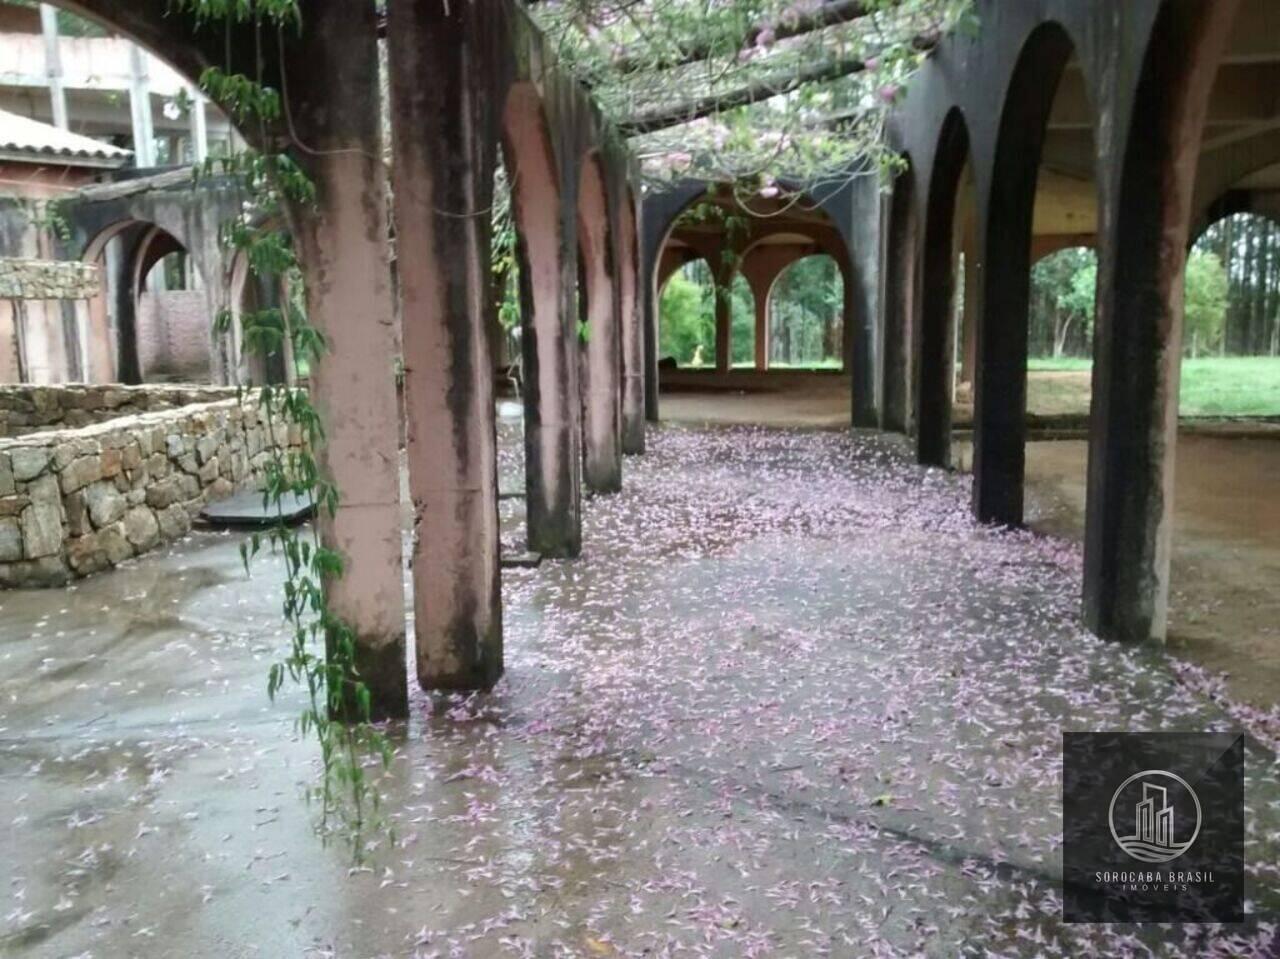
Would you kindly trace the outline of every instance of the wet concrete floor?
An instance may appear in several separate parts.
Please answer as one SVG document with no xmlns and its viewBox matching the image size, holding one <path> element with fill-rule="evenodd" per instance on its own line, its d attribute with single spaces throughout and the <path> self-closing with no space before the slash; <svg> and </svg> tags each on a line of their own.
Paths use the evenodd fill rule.
<svg viewBox="0 0 1280 959">
<path fill-rule="evenodd" d="M 343 843 L 321 844 L 303 792 L 316 781 L 316 748 L 292 727 L 302 699 L 294 690 L 269 703 L 266 670 L 287 645 L 278 620 L 279 568 L 268 559 L 246 580 L 234 536 L 206 533 L 68 590 L 0 594 L 0 956 L 984 956 L 1265 954 L 1280 906 L 1280 784 L 1274 752 L 1249 741 L 1249 922 L 1244 928 L 1068 926 L 1060 922 L 1060 732 L 1069 729 L 1229 729 L 1238 721 L 1179 676 L 1163 652 L 1101 644 L 1076 627 L 1079 551 L 1066 541 L 976 528 L 968 518 L 966 478 L 916 469 L 890 439 L 833 432 L 667 426 L 652 431 L 648 456 L 627 459 L 625 492 L 587 502 L 583 559 L 504 572 L 507 674 L 492 694 L 435 699 L 415 694 L 411 721 L 391 729 L 396 760 L 377 780 L 389 826 L 370 834 L 368 864 L 356 867 Z M 504 424 L 503 488 L 518 488 L 517 446 Z M 519 500 L 503 500 L 504 541 L 519 540 Z"/>
</svg>

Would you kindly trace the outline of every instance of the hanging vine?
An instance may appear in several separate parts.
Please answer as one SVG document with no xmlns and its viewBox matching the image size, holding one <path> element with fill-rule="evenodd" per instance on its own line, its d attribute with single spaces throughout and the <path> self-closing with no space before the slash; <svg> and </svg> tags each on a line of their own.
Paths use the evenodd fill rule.
<svg viewBox="0 0 1280 959">
<path fill-rule="evenodd" d="M 378 794 L 365 770 L 371 759 L 388 765 L 392 750 L 383 732 L 371 723 L 371 695 L 357 668 L 355 631 L 327 605 L 325 583 L 343 575 L 343 557 L 322 543 L 317 523 L 297 531 L 286 522 L 286 505 L 296 498 L 331 516 L 339 509 L 340 492 L 320 469 L 316 456 L 325 441 L 324 422 L 305 389 L 266 383 L 249 388 L 272 440 L 262 478 L 264 504 L 275 516 L 267 532 L 253 534 L 240 550 L 246 573 L 264 547 L 284 558 L 283 612 L 291 638 L 288 654 L 270 667 L 266 689 L 273 700 L 288 681 L 301 685 L 308 697 L 296 724 L 300 735 L 317 739 L 322 773 L 307 795 L 319 805 L 318 830 L 326 838 L 340 830 L 357 858 L 363 856 L 365 831 L 378 817 Z M 250 275 L 287 291 L 282 304 L 238 314 L 241 353 L 259 357 L 290 356 L 298 370 L 320 362 L 328 346 L 322 333 L 310 324 L 303 305 L 304 277 L 291 236 L 284 226 L 286 206 L 303 215 L 315 205 L 315 186 L 286 150 L 278 151 L 247 150 L 207 160 L 195 168 L 196 179 L 219 176 L 236 178 L 247 196 L 239 216 L 221 225 L 220 240 L 229 253 L 245 257 Z M 282 97 L 261 75 L 251 77 L 232 69 L 229 56 L 227 66 L 207 68 L 199 80 L 202 91 L 243 129 L 254 129 L 258 143 L 273 144 L 282 121 Z M 228 32 L 250 25 L 259 47 L 253 62 L 262 65 L 264 37 L 283 44 L 289 31 L 304 30 L 300 0 L 174 0 L 174 7 L 204 28 L 220 25 Z M 236 316 L 226 308 L 214 320 L 219 334 L 235 336 Z M 294 446 L 283 441 L 292 434 L 302 441 Z"/>
</svg>

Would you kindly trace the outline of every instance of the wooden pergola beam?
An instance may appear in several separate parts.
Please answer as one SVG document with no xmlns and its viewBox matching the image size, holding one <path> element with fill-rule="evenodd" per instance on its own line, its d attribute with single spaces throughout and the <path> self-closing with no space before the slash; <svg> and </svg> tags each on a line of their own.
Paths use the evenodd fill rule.
<svg viewBox="0 0 1280 959">
<path fill-rule="evenodd" d="M 705 95 L 676 105 L 643 112 L 619 124 L 620 132 L 629 137 L 654 132 L 693 121 L 717 113 L 766 100 L 792 92 L 807 83 L 829 81 L 864 71 L 867 65 L 861 57 L 837 59 L 803 67 L 787 76 L 758 81 L 721 93 Z"/>
<path fill-rule="evenodd" d="M 755 47 L 766 31 L 772 30 L 774 40 L 785 40 L 858 19 L 870 13 L 865 0 L 828 0 L 819 7 L 807 13 L 772 23 L 759 23 L 750 28 L 740 41 L 738 51 Z M 627 56 L 616 60 L 611 66 L 612 71 L 624 76 L 650 69 L 670 69 L 707 59 L 716 52 L 713 44 L 706 42 L 682 48 L 672 60 L 651 65 L 639 57 Z"/>
</svg>

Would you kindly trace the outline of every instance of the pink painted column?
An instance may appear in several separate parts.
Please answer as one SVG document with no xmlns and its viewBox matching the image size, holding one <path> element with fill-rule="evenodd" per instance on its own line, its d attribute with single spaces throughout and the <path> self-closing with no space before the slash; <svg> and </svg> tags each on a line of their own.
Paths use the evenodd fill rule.
<svg viewBox="0 0 1280 959">
<path fill-rule="evenodd" d="M 760 245 L 749 251 L 743 259 L 741 271 L 752 292 L 755 305 L 755 322 L 754 365 L 757 370 L 765 371 L 769 368 L 771 325 L 771 293 L 777 279 L 789 266 L 813 252 L 809 246 L 775 245 Z"/>
<path fill-rule="evenodd" d="M 579 184 L 578 217 L 579 243 L 582 255 L 583 284 L 579 295 L 585 295 L 586 342 L 583 346 L 582 383 L 584 403 L 584 479 L 587 489 L 597 493 L 619 492 L 622 485 L 620 350 L 617 305 L 609 262 L 607 201 L 599 161 L 592 155 L 583 164 Z"/>
<path fill-rule="evenodd" d="M 486 324 L 490 308 L 490 211 L 496 155 L 495 96 L 484 84 L 495 72 L 485 62 L 499 47 L 492 32 L 500 27 L 478 2 L 444 4 L 436 0 L 390 0 L 388 33 L 394 142 L 395 209 L 401 294 L 410 489 L 414 516 L 413 579 L 418 680 L 425 689 L 487 688 L 502 674 L 502 655 L 493 374 Z"/>
<path fill-rule="evenodd" d="M 732 299 L 729 293 L 735 273 L 734 265 L 723 262 L 722 248 L 717 248 L 712 264 L 712 268 L 716 286 L 716 294 L 714 299 L 715 367 L 716 371 L 722 373 L 730 371 L 732 367 Z"/>
<path fill-rule="evenodd" d="M 626 190 L 620 205 L 619 228 L 619 285 L 622 344 L 622 450 L 624 454 L 642 454 L 645 450 L 645 424 L 644 341 L 641 311 L 639 301 L 637 253 L 638 241 L 636 210 L 631 192 Z"/>
<path fill-rule="evenodd" d="M 754 360 L 755 368 L 759 371 L 767 371 L 769 367 L 770 307 L 770 290 L 767 286 L 763 291 L 758 291 L 753 288 L 753 297 L 755 308 L 755 329 Z"/>
<path fill-rule="evenodd" d="M 314 28 L 301 32 L 298 83 L 290 85 L 291 107 L 302 135 L 315 151 L 298 155 L 318 189 L 315 207 L 294 211 L 291 225 L 301 251 L 307 283 L 307 307 L 310 320 L 326 336 L 330 350 L 311 370 L 310 393 L 325 422 L 328 440 L 317 452 L 323 474 L 337 485 L 341 504 L 332 518 L 322 510 L 319 521 L 323 543 L 343 556 L 345 573 L 325 584 L 329 607 L 354 630 L 359 672 L 370 690 L 375 717 L 402 716 L 407 713 L 405 626 L 398 459 L 399 419 L 394 377 L 395 337 L 387 237 L 385 166 L 382 161 L 378 111 L 368 109 L 378 90 L 374 10 L 372 5 L 326 2 Z"/>
<path fill-rule="evenodd" d="M 573 285 L 563 282 L 567 266 L 576 273 L 576 257 L 565 257 L 561 194 L 540 97 L 531 83 L 520 83 L 509 91 L 503 120 L 508 174 L 511 178 L 520 265 L 527 539 L 529 549 L 549 557 L 576 557 L 581 549 L 581 412 L 578 377 L 577 317 L 572 313 Z"/>
</svg>

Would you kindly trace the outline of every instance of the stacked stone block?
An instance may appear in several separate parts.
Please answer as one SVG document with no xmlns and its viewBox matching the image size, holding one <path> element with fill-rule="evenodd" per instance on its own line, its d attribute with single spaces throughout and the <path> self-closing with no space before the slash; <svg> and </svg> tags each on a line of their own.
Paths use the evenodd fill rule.
<svg viewBox="0 0 1280 959">
<path fill-rule="evenodd" d="M 22 384 L 0 386 L 0 438 L 12 437 L 57 428 L 75 428 L 141 413 L 170 409 L 235 397 L 237 388 L 224 386 L 98 385 L 35 386 Z"/>
<path fill-rule="evenodd" d="M 86 299 L 97 295 L 101 289 L 100 271 L 96 265 L 77 261 L 52 261 L 22 258 L 0 258 L 0 298 L 49 300 L 66 299 Z"/>
<path fill-rule="evenodd" d="M 269 427 L 254 398 L 224 400 L 166 411 L 128 416 L 72 430 L 48 431 L 0 441 L 0 587 L 56 586 L 113 566 L 183 536 L 207 501 L 227 495 L 261 476 L 276 451 L 300 445 L 299 430 L 281 422 Z"/>
</svg>

